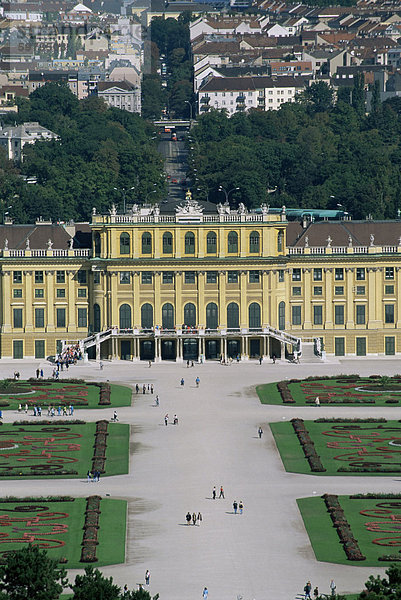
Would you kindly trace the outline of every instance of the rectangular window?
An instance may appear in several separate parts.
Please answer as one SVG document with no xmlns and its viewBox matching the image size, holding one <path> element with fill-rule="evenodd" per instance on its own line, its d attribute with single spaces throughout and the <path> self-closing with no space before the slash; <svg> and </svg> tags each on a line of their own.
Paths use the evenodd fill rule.
<svg viewBox="0 0 401 600">
<path fill-rule="evenodd" d="M 295 305 L 293 306 L 292 307 L 292 324 L 295 325 L 301 325 L 301 306 L 299 305 Z"/>
<path fill-rule="evenodd" d="M 335 268 L 335 280 L 337 281 L 344 280 L 344 269 L 342 268 Z"/>
<path fill-rule="evenodd" d="M 344 305 L 335 305 L 335 324 L 338 325 L 344 325 Z"/>
<path fill-rule="evenodd" d="M 365 295 L 365 286 L 356 286 L 356 294 L 359 295 Z"/>
<path fill-rule="evenodd" d="M 58 288 L 56 292 L 56 297 L 59 298 L 65 298 L 65 289 L 59 288 Z"/>
<path fill-rule="evenodd" d="M 44 320 L 44 309 L 42 308 L 35 308 L 35 328 L 44 328 L 45 325 Z"/>
<path fill-rule="evenodd" d="M 16 359 L 22 359 L 23 357 L 23 341 L 21 340 L 13 340 L 13 358 Z"/>
<path fill-rule="evenodd" d="M 391 336 L 386 336 L 385 339 L 385 355 L 395 355 L 395 337 Z"/>
<path fill-rule="evenodd" d="M 385 279 L 394 279 L 394 267 L 386 267 L 385 270 Z"/>
<path fill-rule="evenodd" d="M 77 280 L 80 285 L 88 283 L 87 282 L 87 274 L 86 270 L 79 270 L 77 273 Z"/>
<path fill-rule="evenodd" d="M 356 271 L 356 280 L 359 281 L 365 280 L 365 268 L 357 268 Z"/>
<path fill-rule="evenodd" d="M 62 328 L 66 327 L 66 309 L 64 308 L 57 308 L 56 311 L 56 327 L 62 327 Z"/>
<path fill-rule="evenodd" d="M 284 282 L 284 270 L 279 270 L 278 273 L 278 278 L 279 282 Z"/>
<path fill-rule="evenodd" d="M 152 284 L 152 272 L 142 272 L 141 275 L 141 283 L 144 284 Z"/>
<path fill-rule="evenodd" d="M 392 304 L 388 305 L 385 305 L 385 323 L 391 324 L 389 323 L 394 323 L 394 305 Z"/>
<path fill-rule="evenodd" d="M 386 285 L 385 288 L 385 294 L 388 295 L 394 295 L 394 286 L 392 285 Z"/>
<path fill-rule="evenodd" d="M 35 271 L 35 284 L 39 284 L 43 283 L 44 279 L 43 271 Z"/>
<path fill-rule="evenodd" d="M 100 272 L 98 271 L 94 271 L 93 274 L 93 283 L 96 284 L 100 284 Z"/>
<path fill-rule="evenodd" d="M 356 341 L 356 355 L 359 356 L 366 356 L 366 338 L 358 338 L 357 336 Z"/>
<path fill-rule="evenodd" d="M 15 308 L 14 310 L 13 308 L 13 327 L 16 328 L 22 328 L 23 326 L 23 309 L 19 308 Z"/>
<path fill-rule="evenodd" d="M 21 298 L 23 297 L 22 290 L 23 289 L 14 289 L 13 292 L 13 297 L 16 298 Z"/>
<path fill-rule="evenodd" d="M 322 287 L 320 286 L 315 286 L 313 289 L 313 294 L 317 296 L 321 296 L 322 294 Z"/>
<path fill-rule="evenodd" d="M 299 268 L 294 268 L 292 274 L 292 280 L 295 281 L 301 281 L 301 269 Z"/>
<path fill-rule="evenodd" d="M 344 287 L 342 286 L 335 286 L 335 295 L 344 295 Z"/>
<path fill-rule="evenodd" d="M 292 290 L 292 295 L 295 296 L 301 296 L 301 287 L 293 287 Z"/>
<path fill-rule="evenodd" d="M 173 284 L 174 282 L 174 273 L 172 272 L 163 272 L 162 277 L 162 283 L 165 284 Z"/>
<path fill-rule="evenodd" d="M 184 280 L 185 284 L 195 284 L 195 272 L 193 271 L 186 271 L 184 274 Z"/>
<path fill-rule="evenodd" d="M 120 272 L 119 275 L 120 284 L 130 284 L 131 278 L 130 272 Z M 87 290 L 83 290 L 81 291 L 85 291 Z M 77 290 L 80 291 L 82 290 Z"/>
<path fill-rule="evenodd" d="M 344 356 L 345 354 L 345 340 L 342 336 L 342 338 L 335 338 L 335 356 Z"/>
<path fill-rule="evenodd" d="M 78 327 L 87 327 L 87 309 L 85 308 L 78 308 Z"/>
<path fill-rule="evenodd" d="M 313 308 L 313 314 L 314 322 L 313 320 L 314 325 L 322 325 L 323 323 L 323 306 L 321 305 L 315 305 Z"/>
<path fill-rule="evenodd" d="M 208 271 L 206 275 L 206 283 L 211 284 L 216 284 L 217 282 L 217 276 L 218 276 L 216 271 Z"/>
<path fill-rule="evenodd" d="M 249 272 L 249 283 L 259 283 L 260 281 L 260 271 L 254 270 L 250 271 Z"/>
<path fill-rule="evenodd" d="M 228 271 L 227 276 L 227 282 L 230 283 L 237 284 L 238 282 L 238 271 Z"/>
<path fill-rule="evenodd" d="M 365 305 L 356 305 L 356 324 L 361 325 L 365 324 L 366 322 L 366 309 Z"/>
<path fill-rule="evenodd" d="M 22 283 L 22 271 L 14 271 L 13 274 L 13 282 L 14 284 L 18 284 Z"/>
<path fill-rule="evenodd" d="M 322 281 L 322 268 L 314 268 L 313 271 L 313 280 L 316 281 Z"/>
<path fill-rule="evenodd" d="M 38 288 L 39 289 L 35 289 L 35 298 L 43 298 L 44 296 L 44 289 Z"/>
<path fill-rule="evenodd" d="M 57 270 L 56 273 L 56 282 L 59 284 L 64 284 L 65 282 L 65 271 Z"/>
<path fill-rule="evenodd" d="M 35 358 L 38 359 L 45 358 L 45 340 L 35 340 Z"/>
<path fill-rule="evenodd" d="M 87 292 L 86 288 L 78 288 L 78 297 L 81 298 L 86 298 L 87 294 Z"/>
</svg>

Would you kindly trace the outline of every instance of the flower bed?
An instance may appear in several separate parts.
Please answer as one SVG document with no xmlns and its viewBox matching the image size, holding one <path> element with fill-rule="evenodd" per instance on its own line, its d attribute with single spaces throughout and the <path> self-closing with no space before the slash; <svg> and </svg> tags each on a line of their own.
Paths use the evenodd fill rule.
<svg viewBox="0 0 401 600">
<path fill-rule="evenodd" d="M 322 497 L 324 501 L 340 540 L 342 544 L 348 560 L 357 561 L 362 561 L 366 560 L 366 556 L 363 555 L 354 536 L 339 502 L 337 495 L 325 494 Z"/>
<path fill-rule="evenodd" d="M 96 422 L 96 431 L 95 436 L 94 451 L 92 461 L 92 472 L 99 471 L 102 475 L 105 471 L 106 454 L 107 446 L 107 437 L 108 421 L 103 420 Z"/>
<path fill-rule="evenodd" d="M 96 546 L 99 544 L 98 539 L 99 521 L 101 497 L 97 496 L 88 496 L 85 514 L 85 520 L 83 528 L 84 531 L 82 544 L 81 557 L 80 561 L 86 563 L 93 562 L 97 562 L 96 551 Z"/>
<path fill-rule="evenodd" d="M 323 466 L 321 462 L 320 458 L 315 449 L 314 443 L 310 437 L 308 432 L 305 427 L 303 419 L 292 419 L 291 422 L 295 432 L 299 440 L 304 452 L 304 454 L 307 459 L 312 472 L 325 472 L 326 470 Z"/>
</svg>

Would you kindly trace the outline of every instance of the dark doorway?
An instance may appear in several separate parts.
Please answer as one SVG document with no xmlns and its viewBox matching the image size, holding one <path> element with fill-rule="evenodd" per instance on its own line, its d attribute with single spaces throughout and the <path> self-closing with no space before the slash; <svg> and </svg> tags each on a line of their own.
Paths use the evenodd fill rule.
<svg viewBox="0 0 401 600">
<path fill-rule="evenodd" d="M 240 340 L 227 340 L 227 356 L 230 358 L 236 358 L 241 352 L 241 347 Z"/>
<path fill-rule="evenodd" d="M 153 360 L 155 357 L 155 342 L 150 340 L 143 340 L 141 341 L 140 342 L 140 360 Z"/>
<path fill-rule="evenodd" d="M 131 358 L 131 341 L 129 340 L 121 340 L 121 360 L 130 360 Z"/>
<path fill-rule="evenodd" d="M 161 343 L 161 356 L 162 360 L 175 360 L 176 356 L 176 342 L 172 340 L 162 340 Z"/>
<path fill-rule="evenodd" d="M 186 360 L 198 360 L 198 340 L 196 339 L 184 339 L 183 342 L 183 359 Z"/>
<path fill-rule="evenodd" d="M 220 357 L 220 340 L 206 340 L 205 345 L 205 353 L 206 359 L 219 359 Z"/>
<path fill-rule="evenodd" d="M 260 340 L 258 339 L 250 339 L 249 342 L 249 356 L 252 357 L 258 357 L 261 355 L 260 348 Z"/>
<path fill-rule="evenodd" d="M 280 341 L 273 338 L 270 338 L 270 357 L 274 356 L 273 355 L 273 354 L 278 358 L 282 357 L 281 356 L 281 345 Z"/>
</svg>

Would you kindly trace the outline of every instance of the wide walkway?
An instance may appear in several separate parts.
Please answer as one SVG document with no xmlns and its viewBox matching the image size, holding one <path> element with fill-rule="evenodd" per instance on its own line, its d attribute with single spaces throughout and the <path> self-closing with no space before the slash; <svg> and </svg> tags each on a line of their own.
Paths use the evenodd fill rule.
<svg viewBox="0 0 401 600">
<path fill-rule="evenodd" d="M 328 593 L 330 579 L 335 578 L 338 592 L 359 591 L 370 574 L 385 570 L 318 563 L 315 559 L 295 501 L 299 497 L 327 492 L 342 493 L 377 491 L 400 492 L 400 477 L 326 477 L 285 473 L 268 426 L 269 422 L 295 417 L 314 418 L 318 409 L 320 416 L 382 416 L 400 418 L 399 408 L 330 408 L 271 406 L 261 406 L 254 390 L 255 384 L 287 378 L 339 373 L 394 374 L 400 371 L 399 359 L 359 360 L 335 361 L 324 364 L 259 364 L 255 361 L 227 366 L 211 363 L 188 368 L 184 365 L 162 363 L 151 367 L 124 362 L 106 363 L 102 372 L 95 363 L 74 367 L 62 376 L 115 381 L 132 384 L 153 383 L 160 398 L 160 407 L 155 406 L 154 395 L 135 395 L 132 408 L 118 409 L 119 420 L 132 424 L 131 447 L 131 467 L 129 475 L 102 479 L 98 485 L 79 480 L 57 481 L 10 481 L 2 487 L 2 495 L 63 493 L 83 496 L 94 492 L 128 500 L 128 532 L 126 564 L 104 568 L 103 572 L 122 586 L 127 583 L 130 588 L 143 581 L 146 568 L 151 572 L 150 593 L 160 593 L 161 600 L 200 600 L 204 586 L 209 587 L 209 600 L 236 600 L 239 595 L 245 600 L 292 600 L 301 592 L 307 579 L 322 592 Z M 112 409 L 98 411 L 77 411 L 77 416 L 89 420 L 112 416 Z M 187 511 L 203 513 L 203 521 L 199 527 L 184 524 Z M 33 376 L 37 363 L 20 361 L 18 367 L 22 378 Z M 12 375 L 16 364 L 0 361 L 0 377 Z M 212 487 L 223 485 L 226 499 L 212 499 Z M 244 515 L 233 515 L 233 500 L 244 501 Z M 256 435 L 260 424 L 265 433 L 261 440 Z M 180 419 L 178 427 L 171 424 L 174 414 Z M 5 412 L 5 420 L 15 420 L 15 415 Z M 164 426 L 164 415 L 169 414 L 169 426 Z M 51 373 L 51 367 L 43 363 L 46 375 Z M 194 382 L 198 375 L 201 381 L 199 389 Z M 181 376 L 186 384 L 180 387 Z"/>
</svg>

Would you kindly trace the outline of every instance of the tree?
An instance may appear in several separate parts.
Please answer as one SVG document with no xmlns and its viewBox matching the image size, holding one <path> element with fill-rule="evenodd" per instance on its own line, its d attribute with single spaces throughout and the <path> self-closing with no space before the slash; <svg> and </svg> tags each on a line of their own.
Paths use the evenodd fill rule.
<svg viewBox="0 0 401 600">
<path fill-rule="evenodd" d="M 367 599 L 372 600 L 398 600 L 401 596 L 401 567 L 393 563 L 386 571 L 387 578 L 379 576 L 375 577 L 371 575 L 365 584 L 366 590 L 363 590 L 359 596 L 359 600 L 363 600 Z"/>
<path fill-rule="evenodd" d="M 334 92 L 326 82 L 322 81 L 318 81 L 311 84 L 303 93 L 299 95 L 298 100 L 305 102 L 316 112 L 320 112 L 327 111 L 333 104 L 334 96 Z"/>
<path fill-rule="evenodd" d="M 74 585 L 70 585 L 73 592 L 73 600 L 99 600 L 100 598 L 103 600 L 119 600 L 121 590 L 118 585 L 113 584 L 113 577 L 105 578 L 99 570 L 89 566 L 85 567 L 85 574 L 76 576 Z"/>
<path fill-rule="evenodd" d="M 365 96 L 364 77 L 364 73 L 356 73 L 354 77 L 354 85 L 352 91 L 352 105 L 358 114 L 362 116 L 365 112 Z"/>
<path fill-rule="evenodd" d="M 371 108 L 372 112 L 376 114 L 378 113 L 381 107 L 380 83 L 379 80 L 375 80 L 372 91 Z"/>
<path fill-rule="evenodd" d="M 5 559 L 6 563 L 0 566 L 0 590 L 2 600 L 57 600 L 67 582 L 65 569 L 58 567 L 57 561 L 49 558 L 45 550 L 41 550 L 35 546 L 30 545 L 25 548 L 8 554 Z"/>
</svg>

